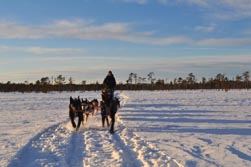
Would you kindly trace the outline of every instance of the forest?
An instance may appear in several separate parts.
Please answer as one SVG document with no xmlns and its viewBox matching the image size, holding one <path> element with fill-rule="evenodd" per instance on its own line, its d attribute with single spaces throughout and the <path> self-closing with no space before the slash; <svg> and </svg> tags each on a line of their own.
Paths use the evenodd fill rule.
<svg viewBox="0 0 251 167">
<path fill-rule="evenodd" d="M 231 89 L 247 89 L 251 88 L 250 76 L 249 71 L 245 71 L 240 75 L 238 75 L 233 78 L 228 78 L 226 74 L 219 73 L 215 76 L 209 78 L 203 77 L 199 79 L 193 73 L 189 73 L 186 77 L 177 77 L 170 81 L 166 81 L 165 79 L 159 79 L 155 78 L 154 72 L 150 72 L 147 76 L 143 77 L 140 76 L 135 73 L 130 73 L 127 80 L 123 83 L 117 83 L 116 90 L 183 90 L 206 89 L 214 89 L 227 91 Z M 12 83 L 10 80 L 5 83 L 0 83 L 0 92 L 44 92 L 44 93 L 52 91 L 100 91 L 103 87 L 102 83 L 97 82 L 95 83 L 88 83 L 88 85 L 86 80 L 84 80 L 80 83 L 74 83 L 73 77 L 67 78 L 62 75 L 58 75 L 57 77 L 43 77 L 34 83 L 29 83 L 27 80 L 22 83 Z"/>
</svg>

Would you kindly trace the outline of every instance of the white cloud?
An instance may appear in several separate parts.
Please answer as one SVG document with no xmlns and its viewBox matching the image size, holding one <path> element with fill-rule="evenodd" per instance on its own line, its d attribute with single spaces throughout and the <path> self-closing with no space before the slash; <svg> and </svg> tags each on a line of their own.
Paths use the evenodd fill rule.
<svg viewBox="0 0 251 167">
<path fill-rule="evenodd" d="M 26 47 L 8 46 L 3 45 L 1 46 L 0 47 L 0 52 L 23 52 L 35 54 L 65 54 L 63 55 L 71 54 L 84 53 L 85 51 L 85 49 L 79 48 L 52 48 L 42 47 L 34 46 Z"/>
<path fill-rule="evenodd" d="M 76 48 L 52 48 L 36 47 L 31 47 L 24 49 L 28 52 L 30 52 L 36 54 L 71 54 L 82 53 L 86 50 L 82 49 Z"/>
<path fill-rule="evenodd" d="M 231 7 L 235 9 L 249 10 L 251 7 L 251 1 L 249 0 L 219 0 L 219 3 L 223 4 L 222 5 Z"/>
<path fill-rule="evenodd" d="M 166 45 L 184 43 L 191 42 L 185 37 L 176 36 L 172 37 L 165 37 L 161 38 L 155 37 L 153 31 L 147 32 L 137 32 L 133 30 L 133 25 L 129 23 L 105 23 L 101 25 L 94 24 L 94 22 L 87 21 L 81 20 L 60 20 L 53 22 L 46 25 L 36 25 L 36 26 L 20 24 L 13 22 L 0 22 L 0 38 L 23 39 L 31 39 L 54 38 L 66 38 L 86 40 L 116 40 L 128 42 L 148 44 L 155 45 Z M 34 48 L 33 51 L 35 52 L 39 52 L 41 48 Z"/>
<path fill-rule="evenodd" d="M 225 20 L 230 20 L 251 17 L 251 1 L 249 0 L 151 0 L 151 2 L 155 2 L 162 5 L 185 5 L 196 6 L 203 9 L 204 12 L 207 17 L 209 16 L 215 18 Z M 140 4 L 145 4 L 143 5 L 149 4 L 150 0 L 116 0 L 118 1 L 135 3 Z"/>
<path fill-rule="evenodd" d="M 237 19 L 241 18 L 250 17 L 251 15 L 251 1 L 249 0 L 201 0 L 156 0 L 158 3 L 166 5 L 170 4 L 185 5 L 194 5 L 207 10 L 206 12 L 208 16 L 209 15 L 219 19 Z"/>
<path fill-rule="evenodd" d="M 206 14 L 214 17 L 220 19 L 237 19 L 249 17 L 251 16 L 251 1 L 249 0 L 150 0 L 153 2 L 155 2 L 162 5 L 187 5 L 196 6 L 200 8 L 203 8 L 203 10 Z M 150 1 L 147 0 L 118 0 L 118 1 L 135 3 L 142 4 L 149 4 Z M 205 8 L 207 11 L 204 10 Z"/>
<path fill-rule="evenodd" d="M 251 45 L 251 38 L 214 38 L 210 39 L 205 39 L 197 42 L 198 45 L 202 45 L 215 46 L 234 46 L 247 45 Z"/>
<path fill-rule="evenodd" d="M 121 0 L 127 3 L 133 3 L 142 4 L 146 4 L 147 2 L 147 0 Z"/>
<path fill-rule="evenodd" d="M 158 3 L 163 4 L 164 4 L 164 5 L 168 3 L 168 0 L 157 0 Z"/>
<path fill-rule="evenodd" d="M 45 25 L 28 25 L 20 24 L 13 22 L 0 21 L 0 38 L 15 39 L 32 39 L 55 38 L 67 38 L 71 39 L 92 40 L 111 40 L 142 44 L 153 45 L 170 45 L 177 44 L 198 45 L 202 45 L 213 46 L 217 45 L 224 46 L 231 46 L 246 45 L 251 44 L 251 38 L 217 38 L 197 40 L 197 41 L 185 36 L 181 36 L 155 37 L 155 31 L 143 31 L 139 32 L 134 30 L 134 24 L 128 23 L 106 23 L 99 25 L 92 21 L 87 21 L 78 19 L 76 20 L 58 20 Z M 84 49 L 76 48 L 55 48 L 35 47 L 37 46 L 29 47 L 16 47 L 0 46 L 0 52 L 7 51 L 20 51 L 32 53 L 37 54 L 69 54 L 82 53 L 86 51 Z M 195 27 L 195 30 L 200 31 L 211 32 L 215 30 L 216 26 L 215 24 L 210 24 L 208 25 L 202 25 Z M 249 30 L 245 33 L 248 34 Z"/>
<path fill-rule="evenodd" d="M 32 59 L 31 61 L 35 61 L 41 63 L 46 63 L 65 62 L 70 63 L 74 62 L 83 61 L 87 58 L 83 57 L 71 57 L 73 56 L 67 57 L 58 56 L 54 56 L 52 57 L 41 57 Z"/>
<path fill-rule="evenodd" d="M 192 43 L 192 39 L 191 41 L 189 38 L 181 36 L 169 37 L 163 38 L 159 38 L 147 36 L 120 36 L 118 39 L 118 40 L 131 42 L 134 43 L 140 43 L 154 45 L 164 45 L 181 44 L 187 44 Z"/>
<path fill-rule="evenodd" d="M 251 35 L 251 30 L 247 30 L 243 31 L 243 34 L 247 35 Z"/>
<path fill-rule="evenodd" d="M 205 6 L 204 7 L 208 6 L 208 1 L 206 0 L 186 0 L 187 3 L 194 4 L 201 6 Z M 183 0 L 178 0 L 181 1 L 185 1 Z"/>
<path fill-rule="evenodd" d="M 208 32 L 213 32 L 215 30 L 216 26 L 215 24 L 212 24 L 210 25 L 203 26 L 199 25 L 201 26 L 197 26 L 196 25 L 195 30 L 199 31 Z"/>
<path fill-rule="evenodd" d="M 150 0 L 154 2 L 154 1 L 158 3 L 163 5 L 176 4 L 186 4 L 195 5 L 204 6 L 208 6 L 208 2 L 205 0 Z M 128 2 L 134 2 L 144 4 L 146 4 L 150 1 L 144 0 L 121 0 L 119 1 Z"/>
<path fill-rule="evenodd" d="M 32 38 L 30 39 L 41 38 L 42 36 L 42 35 L 38 29 L 32 26 L 29 27 L 25 25 L 19 24 L 14 22 L 10 22 L 2 21 L 0 23 L 0 38 Z"/>
</svg>

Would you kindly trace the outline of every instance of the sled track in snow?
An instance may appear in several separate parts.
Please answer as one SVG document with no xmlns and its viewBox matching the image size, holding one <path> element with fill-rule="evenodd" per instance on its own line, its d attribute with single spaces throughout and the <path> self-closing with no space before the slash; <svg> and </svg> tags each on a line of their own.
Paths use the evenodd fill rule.
<svg viewBox="0 0 251 167">
<path fill-rule="evenodd" d="M 62 122 L 52 126 L 39 133 L 26 144 L 16 155 L 9 164 L 8 167 L 21 167 L 25 164 L 26 167 L 45 167 L 83 167 L 101 166 L 108 167 L 151 167 L 182 167 L 182 166 L 159 150 L 138 136 L 133 132 L 128 130 L 121 120 L 117 116 L 115 126 L 117 130 L 114 135 L 108 132 L 108 128 L 102 128 L 100 114 L 90 118 L 87 124 L 78 131 L 72 131 L 69 122 Z"/>
<path fill-rule="evenodd" d="M 112 135 L 109 133 L 107 128 L 101 129 L 103 128 L 82 127 L 79 132 L 70 131 L 65 127 L 66 123 L 65 122 L 50 127 L 38 134 L 24 147 L 19 151 L 9 164 L 8 167 L 20 167 L 24 165 L 28 167 L 39 166 L 57 167 L 88 166 L 99 166 L 128 167 L 149 166 L 164 167 L 182 167 L 178 163 L 171 159 L 160 151 L 155 149 L 150 145 L 132 132 L 129 132 L 121 123 L 117 123 L 117 131 Z"/>
<path fill-rule="evenodd" d="M 65 165 L 65 162 L 61 161 L 60 157 L 64 156 L 66 151 L 67 146 L 67 142 L 66 139 L 68 139 L 70 135 L 64 127 L 62 127 L 62 122 L 61 124 L 57 124 L 50 127 L 39 133 L 26 144 L 16 155 L 9 164 L 8 167 L 20 167 L 24 166 L 24 163 L 26 167 L 39 166 L 58 166 Z"/>
<path fill-rule="evenodd" d="M 83 166 L 83 157 L 85 157 L 85 156 L 84 152 L 85 148 L 83 137 L 83 134 L 79 133 L 73 133 L 70 137 L 69 143 L 66 156 L 65 157 L 67 166 Z"/>
</svg>

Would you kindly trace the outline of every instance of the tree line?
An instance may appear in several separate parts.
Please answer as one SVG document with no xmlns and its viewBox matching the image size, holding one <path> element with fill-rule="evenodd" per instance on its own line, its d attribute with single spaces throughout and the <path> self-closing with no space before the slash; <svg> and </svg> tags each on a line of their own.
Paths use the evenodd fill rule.
<svg viewBox="0 0 251 167">
<path fill-rule="evenodd" d="M 220 73 L 213 77 L 208 78 L 204 77 L 198 79 L 193 73 L 189 73 L 186 77 L 177 77 L 170 81 L 163 79 L 159 79 L 155 78 L 154 72 L 150 72 L 144 77 L 140 76 L 136 73 L 130 73 L 125 83 L 118 83 L 116 87 L 117 90 L 182 90 L 205 89 L 214 89 L 223 90 L 227 91 L 231 89 L 247 89 L 251 88 L 250 76 L 249 71 L 242 72 L 242 74 L 230 79 L 224 74 Z M 12 83 L 9 81 L 5 83 L 0 83 L 0 92 L 39 92 L 62 91 L 100 91 L 103 87 L 102 83 L 97 82 L 88 84 L 86 80 L 81 81 L 79 84 L 75 83 L 72 77 L 67 79 L 63 75 L 59 75 L 56 77 L 43 77 L 34 83 L 29 83 L 27 80 L 22 83 Z"/>
</svg>

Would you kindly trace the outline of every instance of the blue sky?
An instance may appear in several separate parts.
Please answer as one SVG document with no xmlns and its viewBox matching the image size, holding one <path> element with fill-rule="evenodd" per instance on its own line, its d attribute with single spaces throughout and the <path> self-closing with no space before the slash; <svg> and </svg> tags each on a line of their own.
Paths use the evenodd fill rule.
<svg viewBox="0 0 251 167">
<path fill-rule="evenodd" d="M 22 82 L 26 81 L 33 82 L 44 77 L 57 76 L 61 74 L 67 78 L 72 77 L 77 84 L 83 80 L 90 82 L 102 82 L 108 70 L 112 70 L 118 82 L 125 82 L 131 72 L 136 73 L 141 77 L 145 77 L 149 72 L 154 72 L 156 78 L 172 80 L 176 77 L 185 77 L 192 72 L 200 81 L 202 76 L 212 77 L 219 73 L 224 73 L 230 78 L 247 71 L 251 71 L 251 0 L 245 0 L 140 0 L 57 0 L 0 0 L 0 82 Z"/>
</svg>

